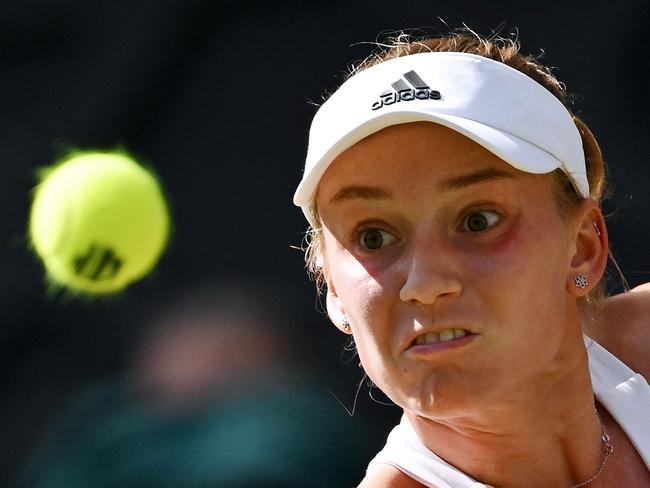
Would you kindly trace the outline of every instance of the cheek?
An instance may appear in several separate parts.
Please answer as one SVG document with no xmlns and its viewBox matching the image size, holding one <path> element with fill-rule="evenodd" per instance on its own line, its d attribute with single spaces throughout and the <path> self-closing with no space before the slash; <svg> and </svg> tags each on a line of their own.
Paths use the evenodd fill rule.
<svg viewBox="0 0 650 488">
<path fill-rule="evenodd" d="M 381 283 L 328 232 L 325 236 L 324 259 L 328 274 L 336 289 L 337 296 L 341 301 L 351 321 L 356 319 L 356 322 L 367 319 L 385 295 L 385 290 Z"/>
<path fill-rule="evenodd" d="M 534 225 L 518 222 L 495 240 L 480 248 L 470 250 L 466 259 L 476 271 L 475 276 L 503 280 L 507 277 L 511 281 L 527 281 L 534 285 L 537 281 L 536 276 L 540 278 L 551 275 L 564 277 L 567 262 L 564 234 L 557 225 L 542 224 Z M 561 278 L 560 286 L 565 281 Z M 507 281 L 502 284 L 507 285 Z"/>
<path fill-rule="evenodd" d="M 479 252 L 473 252 L 466 256 L 467 275 L 493 305 L 493 310 L 502 315 L 501 320 L 528 324 L 540 333 L 551 323 L 564 323 L 561 319 L 564 312 L 565 284 L 568 261 L 567 249 L 562 228 L 552 224 L 538 225 L 516 225 Z M 558 307 L 549 307 L 548 303 L 557 303 Z"/>
<path fill-rule="evenodd" d="M 527 270 L 531 268 L 530 255 L 531 247 L 524 229 L 519 226 L 515 226 L 510 229 L 495 242 L 486 249 L 486 253 L 481 253 L 476 256 L 480 259 L 474 264 L 480 267 L 482 262 L 484 268 L 479 276 L 502 279 L 507 276 L 510 281 L 514 277 L 526 275 Z"/>
<path fill-rule="evenodd" d="M 391 335 L 394 331 L 390 321 L 397 302 L 398 294 L 382 276 L 373 274 L 335 241 L 327 241 L 326 261 L 329 275 L 336 289 L 337 295 L 353 328 L 356 347 L 365 370 L 377 385 L 382 385 L 383 359 L 390 356 Z"/>
</svg>

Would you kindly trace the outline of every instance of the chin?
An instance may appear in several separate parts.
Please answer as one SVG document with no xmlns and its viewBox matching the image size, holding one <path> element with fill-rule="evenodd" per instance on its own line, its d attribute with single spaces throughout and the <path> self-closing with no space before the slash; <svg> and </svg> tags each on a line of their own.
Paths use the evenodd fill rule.
<svg viewBox="0 0 650 488">
<path fill-rule="evenodd" d="M 467 415 L 471 411 L 478 408 L 484 409 L 486 396 L 490 396 L 492 392 L 485 392 L 477 385 L 473 385 L 462 379 L 445 377 L 441 374 L 437 374 L 423 383 L 398 392 L 389 392 L 388 395 L 394 402 L 405 410 L 421 417 L 432 419 L 449 418 Z"/>
</svg>

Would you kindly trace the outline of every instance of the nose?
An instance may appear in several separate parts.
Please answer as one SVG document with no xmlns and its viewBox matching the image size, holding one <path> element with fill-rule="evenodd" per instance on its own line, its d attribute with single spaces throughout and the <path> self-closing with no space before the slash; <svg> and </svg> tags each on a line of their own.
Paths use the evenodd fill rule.
<svg viewBox="0 0 650 488">
<path fill-rule="evenodd" d="M 405 274 L 404 281 L 400 290 L 400 298 L 403 302 L 430 305 L 442 299 L 460 295 L 462 288 L 462 284 L 454 265 L 453 253 L 445 252 L 442 246 L 437 246 L 432 243 L 418 242 L 413 242 L 409 253 L 404 256 Z"/>
</svg>

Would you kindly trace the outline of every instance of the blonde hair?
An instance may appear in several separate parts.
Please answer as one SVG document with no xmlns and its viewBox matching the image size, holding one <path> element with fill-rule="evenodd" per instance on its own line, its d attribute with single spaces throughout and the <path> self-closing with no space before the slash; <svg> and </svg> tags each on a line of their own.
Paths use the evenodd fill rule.
<svg viewBox="0 0 650 488">
<path fill-rule="evenodd" d="M 554 75 L 548 67 L 540 63 L 539 56 L 521 55 L 519 42 L 517 38 L 483 37 L 464 27 L 444 36 L 414 39 L 411 35 L 402 33 L 381 44 L 379 50 L 360 62 L 351 66 L 347 78 L 351 77 L 364 70 L 391 59 L 423 52 L 461 52 L 475 54 L 501 62 L 525 74 L 539 83 L 560 100 L 571 114 L 582 140 L 591 197 L 600 205 L 605 189 L 605 167 L 601 150 L 593 134 L 584 122 L 572 112 L 572 100 L 565 87 Z M 306 235 L 305 257 L 307 269 L 320 291 L 324 283 L 322 270 L 324 246 L 321 227 L 317 226 L 309 229 Z M 552 173 L 556 183 L 555 199 L 560 216 L 568 216 L 584 199 L 576 190 L 572 180 L 559 168 Z M 594 305 L 605 295 L 603 279 L 583 301 Z M 321 222 L 315 204 L 311 211 L 314 222 Z"/>
</svg>

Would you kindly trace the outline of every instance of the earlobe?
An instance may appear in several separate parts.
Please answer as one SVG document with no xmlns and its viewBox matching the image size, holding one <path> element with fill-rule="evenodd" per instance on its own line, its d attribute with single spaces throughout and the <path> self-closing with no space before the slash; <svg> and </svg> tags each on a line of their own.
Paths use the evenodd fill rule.
<svg viewBox="0 0 650 488">
<path fill-rule="evenodd" d="M 328 315 L 330 319 L 338 329 L 347 334 L 351 334 L 349 322 L 342 303 L 336 291 L 336 288 L 328 275 L 326 275 L 327 290 L 326 293 L 326 304 Z"/>
<path fill-rule="evenodd" d="M 575 236 L 574 253 L 571 260 L 571 265 L 567 279 L 567 291 L 578 297 L 587 295 L 596 285 L 600 281 L 606 266 L 609 253 L 609 248 L 607 231 L 602 213 L 593 199 L 585 202 L 578 221 Z"/>
</svg>

